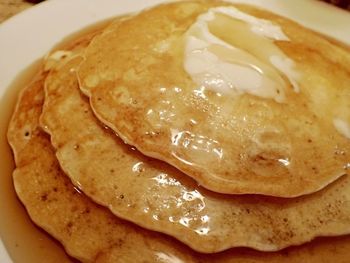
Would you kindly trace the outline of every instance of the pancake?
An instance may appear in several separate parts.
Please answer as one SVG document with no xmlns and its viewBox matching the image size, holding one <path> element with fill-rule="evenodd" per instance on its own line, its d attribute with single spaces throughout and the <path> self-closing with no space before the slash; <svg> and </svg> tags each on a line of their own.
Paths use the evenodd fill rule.
<svg viewBox="0 0 350 263">
<path fill-rule="evenodd" d="M 51 141 L 56 150 L 56 155 L 62 168 L 76 186 L 96 202 L 107 207 L 117 216 L 133 222 L 145 228 L 165 233 L 174 237 L 199 252 L 210 253 L 221 251 L 233 247 L 250 247 L 259 250 L 272 251 L 307 242 L 317 236 L 340 235 L 350 233 L 350 177 L 346 176 L 324 189 L 312 195 L 293 199 L 270 198 L 256 195 L 246 196 L 237 196 L 216 194 L 197 186 L 196 182 L 165 163 L 144 156 L 126 144 L 96 119 L 86 98 L 80 92 L 74 69 L 78 66 L 82 59 L 78 57 L 68 62 L 58 70 L 50 73 L 45 82 L 46 95 L 41 124 L 51 136 Z"/>
<path fill-rule="evenodd" d="M 17 168 L 14 174 L 14 180 L 16 191 L 32 219 L 36 224 L 44 229 L 62 243 L 68 253 L 83 262 L 113 263 L 120 262 L 203 262 L 222 262 L 249 263 L 278 262 L 295 263 L 303 261 L 313 263 L 334 262 L 345 263 L 350 256 L 350 237 L 342 237 L 330 239 L 318 240 L 310 244 L 295 248 L 291 248 L 279 253 L 261 253 L 249 250 L 232 250 L 222 253 L 210 255 L 198 254 L 168 237 L 147 231 L 115 217 L 107 210 L 93 203 L 73 186 L 60 168 L 48 137 L 38 126 L 39 114 L 43 102 L 44 94 L 42 85 L 44 77 L 39 75 L 38 79 L 26 88 L 21 95 L 9 127 L 8 137 L 15 155 Z"/>
<path fill-rule="evenodd" d="M 162 5 L 143 12 L 120 23 L 112 25 L 100 36 L 95 38 L 85 52 L 85 60 L 78 69 L 80 88 L 90 99 L 91 106 L 99 120 L 112 129 L 125 141 L 146 155 L 169 163 L 197 181 L 201 186 L 216 192 L 230 194 L 260 194 L 281 197 L 295 197 L 318 191 L 348 172 L 350 165 L 350 95 L 349 90 L 350 68 L 350 51 L 332 43 L 321 36 L 289 20 L 265 11 L 244 5 L 235 6 L 216 1 L 186 1 Z"/>
</svg>

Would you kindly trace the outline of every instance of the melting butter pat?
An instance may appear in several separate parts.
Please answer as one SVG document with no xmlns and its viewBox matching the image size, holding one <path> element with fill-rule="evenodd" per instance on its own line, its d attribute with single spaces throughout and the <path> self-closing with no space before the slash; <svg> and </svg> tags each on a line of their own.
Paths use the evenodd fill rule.
<svg viewBox="0 0 350 263">
<path fill-rule="evenodd" d="M 296 93 L 300 90 L 297 82 L 299 75 L 294 68 L 294 62 L 289 58 L 274 44 L 274 40 L 289 41 L 288 37 L 284 34 L 280 27 L 267 20 L 259 19 L 244 13 L 233 7 L 218 7 L 209 9 L 207 13 L 200 15 L 186 33 L 185 40 L 184 68 L 196 84 L 222 94 L 238 94 L 247 93 L 264 98 L 271 98 L 278 102 L 285 102 L 286 90 L 290 85 Z M 219 30 L 212 30 L 220 35 L 220 28 L 224 28 L 220 37 L 211 33 L 210 26 Z"/>
<path fill-rule="evenodd" d="M 74 53 L 71 51 L 62 50 L 58 50 L 46 56 L 44 68 L 46 72 L 47 71 L 53 69 L 61 60 L 69 58 Z"/>
<path fill-rule="evenodd" d="M 338 118 L 335 118 L 333 121 L 333 123 L 337 131 L 344 136 L 349 139 L 350 139 L 350 124 L 343 120 Z"/>
</svg>

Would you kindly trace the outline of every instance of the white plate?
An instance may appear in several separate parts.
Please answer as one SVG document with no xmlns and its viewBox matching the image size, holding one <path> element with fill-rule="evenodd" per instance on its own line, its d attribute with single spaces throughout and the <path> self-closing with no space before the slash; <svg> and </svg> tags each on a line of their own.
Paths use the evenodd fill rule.
<svg viewBox="0 0 350 263">
<path fill-rule="evenodd" d="M 139 0 L 125 1 L 109 0 L 50 0 L 36 6 L 6 21 L 0 25 L 0 100 L 4 95 L 6 89 L 14 79 L 16 75 L 30 65 L 39 58 L 45 55 L 53 46 L 65 37 L 91 24 L 119 14 L 133 12 L 165 1 L 159 0 Z M 242 2 L 255 4 L 290 18 L 310 28 L 330 36 L 346 43 L 350 44 L 350 13 L 317 1 L 310 0 L 233 0 L 231 2 Z M 11 262 L 0 239 L 0 262 L 7 263 Z"/>
</svg>

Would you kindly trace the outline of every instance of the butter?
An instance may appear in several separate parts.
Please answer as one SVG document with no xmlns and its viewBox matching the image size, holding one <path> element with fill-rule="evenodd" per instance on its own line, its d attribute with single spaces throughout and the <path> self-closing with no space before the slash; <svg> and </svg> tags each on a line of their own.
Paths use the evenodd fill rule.
<svg viewBox="0 0 350 263">
<path fill-rule="evenodd" d="M 52 69 L 62 60 L 69 58 L 74 53 L 71 51 L 62 50 L 58 50 L 48 55 L 47 56 L 45 61 L 44 70 L 47 71 Z"/>
<path fill-rule="evenodd" d="M 50 59 L 58 61 L 67 57 L 71 56 L 73 52 L 71 51 L 62 50 L 58 50 L 54 52 L 47 58 Z"/>
<path fill-rule="evenodd" d="M 336 119 L 333 119 L 333 123 L 337 131 L 344 136 L 349 139 L 350 139 L 350 124 L 343 120 L 338 118 L 334 118 Z"/>
<path fill-rule="evenodd" d="M 186 33 L 185 37 L 184 68 L 196 84 L 221 94 L 238 94 L 247 93 L 264 98 L 269 98 L 279 102 L 285 102 L 286 90 L 290 85 L 295 92 L 299 92 L 298 82 L 299 74 L 295 70 L 294 62 L 289 58 L 275 45 L 273 41 L 289 41 L 288 37 L 284 34 L 281 28 L 269 21 L 257 18 L 242 12 L 233 7 L 218 7 L 209 9 L 207 13 L 200 15 Z M 214 32 L 220 34 L 221 28 L 221 37 L 212 33 L 211 27 L 215 28 Z"/>
</svg>

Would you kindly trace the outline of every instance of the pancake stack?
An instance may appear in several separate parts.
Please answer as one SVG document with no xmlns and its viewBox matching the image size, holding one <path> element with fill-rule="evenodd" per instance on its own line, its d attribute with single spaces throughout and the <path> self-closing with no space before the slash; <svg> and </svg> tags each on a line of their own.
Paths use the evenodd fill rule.
<svg viewBox="0 0 350 263">
<path fill-rule="evenodd" d="M 13 174 L 15 189 L 33 221 L 61 243 L 69 255 L 83 262 L 347 262 L 350 257 L 350 87 L 350 54 L 349 50 L 285 18 L 251 6 L 215 1 L 186 1 L 160 5 L 134 15 L 118 18 L 105 28 L 82 37 L 60 49 L 52 51 L 44 60 L 41 70 L 21 93 L 8 130 L 8 139 L 14 153 L 16 168 Z"/>
</svg>

